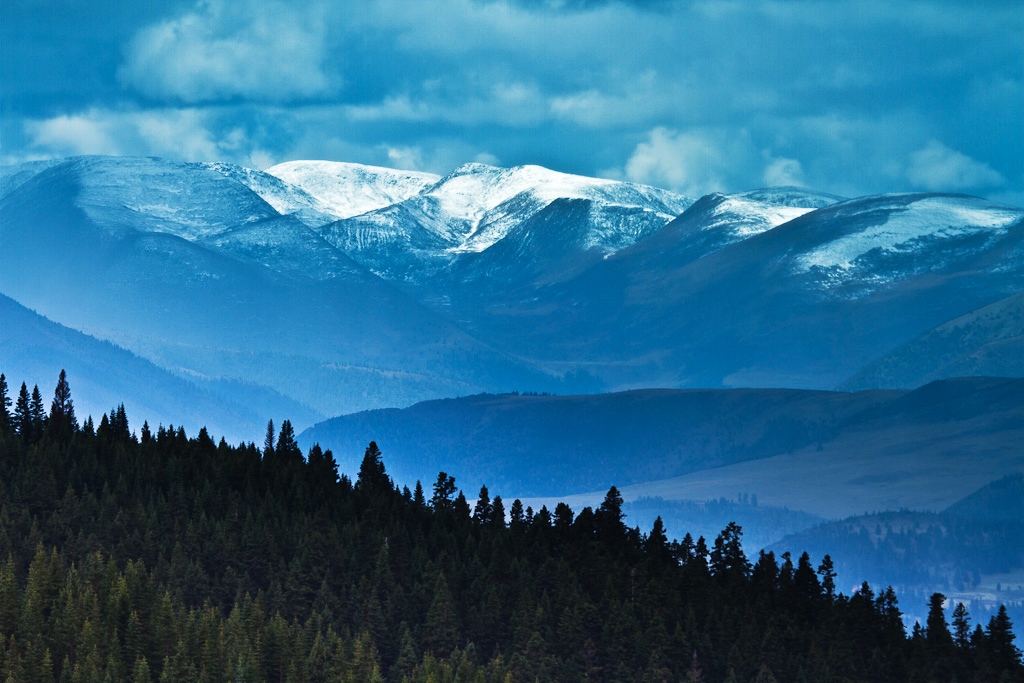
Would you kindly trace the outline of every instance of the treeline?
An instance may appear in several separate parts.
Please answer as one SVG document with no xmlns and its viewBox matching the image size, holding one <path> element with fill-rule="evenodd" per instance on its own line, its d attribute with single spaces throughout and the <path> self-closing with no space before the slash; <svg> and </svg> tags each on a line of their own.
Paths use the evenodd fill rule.
<svg viewBox="0 0 1024 683">
<path fill-rule="evenodd" d="M 846 573 L 864 577 L 889 576 L 893 582 L 906 587 L 922 585 L 945 586 L 949 590 L 965 590 L 977 586 L 982 575 L 1007 574 L 1024 567 L 1024 520 L 993 520 L 964 518 L 951 513 L 928 513 L 899 511 L 856 517 L 842 522 L 826 524 L 795 535 L 793 542 L 812 548 L 827 548 L 837 559 L 841 557 Z"/>
<path fill-rule="evenodd" d="M 907 636 L 894 592 L 865 586 L 850 596 L 839 594 L 827 555 L 816 569 L 808 555 L 745 557 L 739 527 L 730 523 L 709 547 L 703 538 L 669 542 L 659 519 L 647 534 L 625 526 L 619 492 L 612 487 L 600 508 L 535 510 L 480 492 L 474 507 L 442 471 L 430 491 L 395 487 L 374 444 L 370 443 L 355 479 L 339 474 L 332 454 L 314 446 L 303 458 L 289 423 L 269 427 L 264 445 L 215 443 L 204 429 L 191 438 L 180 428 L 142 425 L 135 434 L 122 407 L 79 426 L 63 372 L 48 412 L 32 411 L 32 392 L 21 391 L 12 411 L 4 376 L 0 420 L 0 681 L 60 682 L 251 681 L 290 683 L 333 681 L 668 681 L 745 682 L 788 681 L 1024 681 L 1024 672 L 1008 618 L 1002 611 L 983 628 L 958 608 L 951 628 L 944 618 L 941 596 L 933 596 L 928 622 Z"/>
</svg>

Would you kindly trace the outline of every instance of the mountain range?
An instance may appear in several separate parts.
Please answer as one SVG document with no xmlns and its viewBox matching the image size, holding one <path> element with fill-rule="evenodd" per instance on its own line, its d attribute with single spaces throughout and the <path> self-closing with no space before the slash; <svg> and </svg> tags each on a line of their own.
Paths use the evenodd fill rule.
<svg viewBox="0 0 1024 683">
<path fill-rule="evenodd" d="M 508 169 L 469 163 L 444 176 L 335 162 L 293 161 L 261 171 L 221 163 L 189 164 L 150 158 L 78 157 L 2 168 L 0 206 L 0 292 L 53 322 L 118 346 L 180 378 L 230 387 L 228 400 L 268 412 L 252 395 L 280 396 L 303 406 L 299 427 L 330 416 L 454 396 L 517 390 L 566 394 L 643 388 L 787 387 L 820 390 L 906 388 L 957 375 L 1021 376 L 1024 210 L 962 195 L 900 194 L 847 199 L 799 188 L 771 188 L 731 195 L 713 194 L 695 200 L 653 187 L 565 174 L 530 165 Z M 249 420 L 226 430 L 233 434 L 248 430 Z M 4 326 L 21 324 L 4 312 Z"/>
</svg>

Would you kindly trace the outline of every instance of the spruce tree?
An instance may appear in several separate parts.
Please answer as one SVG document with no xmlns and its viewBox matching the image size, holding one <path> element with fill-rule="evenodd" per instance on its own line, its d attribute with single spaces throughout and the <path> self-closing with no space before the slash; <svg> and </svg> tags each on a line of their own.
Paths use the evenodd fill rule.
<svg viewBox="0 0 1024 683">
<path fill-rule="evenodd" d="M 483 485 L 480 490 L 477 503 L 474 507 L 473 514 L 473 518 L 475 522 L 482 525 L 487 524 L 491 521 L 491 517 L 493 512 L 493 507 L 491 503 L 487 487 Z"/>
<path fill-rule="evenodd" d="M 49 415 L 49 429 L 55 433 L 60 434 L 77 431 L 78 427 L 69 385 L 65 370 L 60 371 Z"/>
<path fill-rule="evenodd" d="M 968 612 L 963 602 L 959 602 L 953 612 L 952 619 L 954 641 L 958 647 L 965 648 L 969 646 L 971 632 Z"/>
<path fill-rule="evenodd" d="M 12 404 L 11 400 L 8 395 L 8 387 L 5 375 L 0 372 L 0 434 L 7 432 L 11 427 L 11 416 L 8 410 Z"/>
<path fill-rule="evenodd" d="M 443 573 L 438 573 L 435 583 L 433 598 L 425 619 L 421 641 L 425 650 L 431 652 L 440 657 L 447 656 L 458 645 L 460 629 L 453 596 L 446 581 Z"/>
<path fill-rule="evenodd" d="M 1012 671 L 1020 665 L 1021 653 L 1014 643 L 1015 637 L 1012 631 L 1012 624 L 1007 612 L 1005 605 L 1000 605 L 996 615 L 991 618 L 986 630 L 987 642 L 987 648 L 997 671 Z"/>
<path fill-rule="evenodd" d="M 263 454 L 265 458 L 273 455 L 274 451 L 275 432 L 273 420 L 271 418 L 268 422 L 267 427 L 263 449 Z"/>
<path fill-rule="evenodd" d="M 731 576 L 737 578 L 744 578 L 749 574 L 750 564 L 743 551 L 741 542 L 742 528 L 734 522 L 730 522 L 714 541 L 714 546 L 710 553 L 711 568 L 715 576 L 724 577 Z"/>
<path fill-rule="evenodd" d="M 26 384 L 23 382 L 17 399 L 15 403 L 15 408 L 13 416 L 13 425 L 15 430 L 24 442 L 28 442 L 32 440 L 33 430 L 33 424 L 31 412 L 29 395 Z"/>
<path fill-rule="evenodd" d="M 290 421 L 286 419 L 282 423 L 275 450 L 275 454 L 277 458 L 283 461 L 298 461 L 302 459 L 302 453 L 295 439 L 294 430 Z"/>
<path fill-rule="evenodd" d="M 835 579 L 837 575 L 835 571 L 833 562 L 829 554 L 825 554 L 818 569 L 818 573 L 821 577 L 821 586 L 824 590 L 827 597 L 831 599 L 835 597 Z"/>
<path fill-rule="evenodd" d="M 357 489 L 372 492 L 377 492 L 391 489 L 392 485 L 390 479 L 387 475 L 380 450 L 375 441 L 371 441 L 365 450 L 363 459 L 360 465 L 356 486 Z"/>
<path fill-rule="evenodd" d="M 46 417 L 43 400 L 37 384 L 33 386 L 29 407 L 32 424 L 33 438 L 37 438 L 41 435 L 46 422 Z"/>
</svg>

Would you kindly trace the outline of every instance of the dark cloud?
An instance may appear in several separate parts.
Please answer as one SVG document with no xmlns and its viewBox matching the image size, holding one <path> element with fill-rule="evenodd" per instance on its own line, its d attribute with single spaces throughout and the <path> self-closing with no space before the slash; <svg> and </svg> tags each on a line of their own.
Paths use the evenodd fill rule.
<svg viewBox="0 0 1024 683">
<path fill-rule="evenodd" d="M 695 192 L 710 188 L 736 190 L 789 179 L 841 195 L 942 186 L 1024 202 L 1024 45 L 1024 4 L 1012 3 L 778 1 L 623 2 L 619 1 L 378 0 L 340 5 L 311 0 L 209 0 L 161 4 L 110 1 L 85 10 L 80 2 L 37 1 L 0 3 L 0 95 L 5 159 L 98 150 L 195 158 L 206 155 L 253 164 L 309 156 L 412 165 L 441 172 L 472 158 L 548 165 L 567 171 L 628 177 Z M 174 138 L 189 142 L 175 153 Z"/>
</svg>

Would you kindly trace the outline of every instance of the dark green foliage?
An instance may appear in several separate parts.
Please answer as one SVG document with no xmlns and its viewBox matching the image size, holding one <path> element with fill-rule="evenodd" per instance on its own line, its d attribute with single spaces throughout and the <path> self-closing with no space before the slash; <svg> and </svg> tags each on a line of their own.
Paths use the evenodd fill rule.
<svg viewBox="0 0 1024 683">
<path fill-rule="evenodd" d="M 176 427 L 144 428 L 140 440 L 130 432 L 123 406 L 77 430 L 46 429 L 26 441 L 16 420 L 0 433 L 0 681 L 241 681 L 295 683 L 383 681 L 793 681 L 1024 680 L 1011 626 L 1004 610 L 970 637 L 966 612 L 954 612 L 953 635 L 945 625 L 940 601 L 921 636 L 907 640 L 894 592 L 862 588 L 850 598 L 833 590 L 826 560 L 816 573 L 809 558 L 761 554 L 752 568 L 741 547 L 741 528 L 730 524 L 709 548 L 703 537 L 670 543 L 659 520 L 647 535 L 624 526 L 619 491 L 612 489 L 599 509 L 574 512 L 565 504 L 535 512 L 516 500 L 507 527 L 502 499 L 481 489 L 473 514 L 450 474 L 439 474 L 429 506 L 421 489 L 401 491 L 389 480 L 377 445 L 368 447 L 355 484 L 339 473 L 333 455 L 315 446 L 304 459 L 296 453 L 286 420 L 275 440 L 271 425 L 265 445 L 217 443 L 203 430 L 192 439 Z"/>
<path fill-rule="evenodd" d="M 11 427 L 11 416 L 9 409 L 12 404 L 10 397 L 8 395 L 8 387 L 5 375 L 0 372 L 0 433 L 6 432 Z"/>
</svg>

